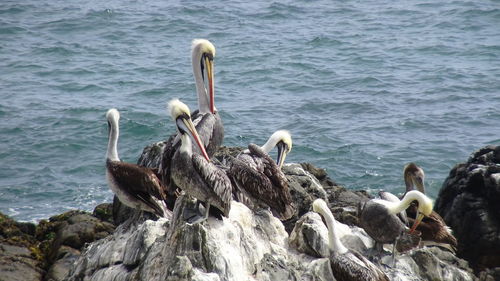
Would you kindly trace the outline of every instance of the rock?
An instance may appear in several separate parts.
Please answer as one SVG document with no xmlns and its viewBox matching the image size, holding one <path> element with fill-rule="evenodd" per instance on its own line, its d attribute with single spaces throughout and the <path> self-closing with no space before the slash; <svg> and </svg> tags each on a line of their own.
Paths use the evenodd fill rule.
<svg viewBox="0 0 500 281">
<path fill-rule="evenodd" d="M 45 278 L 46 281 L 60 281 L 65 280 L 68 274 L 70 269 L 80 255 L 80 251 L 79 251 L 67 246 L 61 246 L 59 249 L 56 261 L 51 265 L 49 269 Z"/>
<path fill-rule="evenodd" d="M 458 241 L 457 255 L 469 261 L 472 267 L 478 272 L 490 268 L 500 267 L 500 210 L 497 205 L 500 200 L 500 146 L 487 146 L 473 153 L 466 163 L 456 165 L 450 172 L 441 189 L 435 204 L 436 211 L 443 217 L 445 221 L 453 230 L 454 234 Z"/>
<path fill-rule="evenodd" d="M 66 220 L 61 222 L 58 226 L 58 229 L 52 247 L 53 251 L 51 257 L 55 257 L 60 246 L 65 245 L 77 249 L 81 249 L 85 244 L 105 237 L 114 231 L 114 225 L 107 222 L 104 222 L 93 216 L 87 213 L 71 211 Z"/>
<path fill-rule="evenodd" d="M 218 220 L 212 218 L 201 224 L 191 225 L 184 222 L 182 214 L 184 208 L 190 201 L 182 195 L 176 204 L 172 221 L 161 218 L 157 221 L 147 220 L 134 225 L 129 229 L 119 227 L 112 236 L 92 244 L 84 253 L 71 273 L 69 280 L 97 280 L 116 280 L 116 276 L 121 276 L 125 279 L 134 276 L 141 280 L 181 280 L 188 275 L 194 280 L 246 280 L 255 274 L 262 276 L 293 276 L 293 280 L 299 278 L 298 273 L 290 268 L 290 263 L 287 257 L 288 250 L 287 241 L 288 235 L 280 221 L 265 210 L 255 214 L 244 205 L 234 201 L 229 218 Z M 283 267 L 287 270 L 278 270 Z"/>
<path fill-rule="evenodd" d="M 357 215 L 358 207 L 360 203 L 370 199 L 370 196 L 364 191 L 355 191 L 349 190 L 337 184 L 327 175 L 325 170 L 318 168 L 308 163 L 300 163 L 301 170 L 296 164 L 289 164 L 284 167 L 284 171 L 290 183 L 292 195 L 297 203 L 303 207 L 298 211 L 300 216 L 309 211 L 311 203 L 317 198 L 326 199 L 328 205 L 335 217 L 338 221 L 352 226 L 359 225 Z M 289 229 L 287 222 L 285 222 L 285 226 Z M 309 175 L 304 177 L 304 172 Z M 314 174 L 318 175 L 320 178 L 315 177 Z M 302 175 L 302 178 L 296 178 Z"/>
<path fill-rule="evenodd" d="M 483 271 L 479 274 L 479 280 L 482 281 L 493 281 L 500 280 L 500 267 L 495 267 L 497 268 L 487 269 Z"/>
<path fill-rule="evenodd" d="M 21 246 L 15 246 L 4 243 L 0 243 L 0 281 L 41 281 L 44 273 L 43 269 L 40 266 L 40 262 L 33 258 L 32 253 L 27 247 Z"/>
<path fill-rule="evenodd" d="M 406 253 L 396 256 L 395 265 L 391 255 L 386 255 L 381 259 L 381 263 L 385 266 L 385 272 L 391 280 L 456 280 L 467 281 L 476 279 L 472 271 L 468 266 L 467 262 L 457 257 L 448 251 L 444 250 L 439 247 L 422 247 L 424 248 L 414 249 Z"/>
<path fill-rule="evenodd" d="M 22 222 L 17 222 L 0 213 L 0 280 L 37 280 L 52 281 L 64 280 L 74 262 L 80 255 L 80 250 L 86 244 L 105 237 L 114 231 L 114 225 L 108 222 L 111 204 L 98 206 L 94 212 L 107 221 L 103 221 L 83 211 L 71 211 L 52 217 L 48 220 L 41 220 L 38 225 Z M 101 212 L 99 209 L 106 210 Z"/>
<path fill-rule="evenodd" d="M 211 218 L 201 224 L 191 225 L 184 221 L 184 209 L 193 207 L 194 201 L 185 196 L 181 196 L 175 206 L 173 218 L 169 220 L 162 218 L 156 221 L 143 217 L 125 227 L 120 225 L 113 234 L 89 245 L 77 260 L 67 279 L 76 281 L 95 280 L 168 280 L 172 281 L 187 280 L 334 280 L 328 259 L 317 257 L 327 254 L 327 234 L 326 227 L 317 213 L 306 213 L 297 223 L 289 238 L 283 224 L 267 210 L 252 211 L 243 204 L 233 201 L 229 217 L 222 220 Z M 437 247 L 425 247 L 398 256 L 396 266 L 392 268 L 392 258 L 390 253 L 383 257 L 384 265 L 380 267 L 395 280 L 423 280 L 427 278 L 443 278 L 439 280 L 473 280 L 473 276 L 466 262 Z M 373 246 L 373 242 L 361 228 L 338 223 L 337 225 L 343 243 L 348 247 L 364 253 Z"/>
<path fill-rule="evenodd" d="M 322 258 L 320 259 L 316 259 L 311 262 L 308 266 L 305 272 L 302 276 L 301 280 L 306 281 L 334 281 L 336 280 L 331 269 L 330 262 L 329 258 Z"/>
<path fill-rule="evenodd" d="M 102 203 L 95 207 L 92 215 L 97 218 L 103 221 L 114 224 L 113 213 L 113 204 L 107 203 Z"/>
<path fill-rule="evenodd" d="M 41 280 L 45 271 L 43 270 L 44 266 L 43 255 L 38 246 L 38 242 L 34 236 L 33 224 L 29 223 L 20 223 L 13 220 L 7 216 L 0 213 L 0 281 L 35 280 Z"/>
<path fill-rule="evenodd" d="M 313 201 L 318 198 L 326 199 L 326 193 L 323 187 L 318 180 L 310 173 L 304 170 L 301 164 L 285 164 L 282 169 L 283 172 L 288 180 L 290 193 L 298 212 L 290 219 L 284 222 L 287 232 L 291 232 L 295 224 L 299 217 L 308 212 Z"/>
<path fill-rule="evenodd" d="M 309 212 L 303 216 L 297 221 L 293 230 L 290 235 L 289 243 L 292 247 L 297 249 L 298 251 L 317 258 L 326 257 L 329 255 L 328 240 L 328 231 L 324 225 L 320 216 L 315 213 Z"/>
</svg>

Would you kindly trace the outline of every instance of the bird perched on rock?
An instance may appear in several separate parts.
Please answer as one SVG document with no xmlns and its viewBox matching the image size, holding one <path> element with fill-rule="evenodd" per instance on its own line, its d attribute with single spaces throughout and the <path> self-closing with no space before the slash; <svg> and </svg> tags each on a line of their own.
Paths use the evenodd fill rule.
<svg viewBox="0 0 500 281">
<path fill-rule="evenodd" d="M 106 115 L 109 129 L 109 137 L 106 158 L 106 173 L 108 185 L 122 203 L 130 207 L 155 214 L 161 217 L 167 217 L 171 215 L 171 211 L 167 209 L 165 202 L 166 196 L 164 188 L 155 173 L 150 169 L 133 164 L 123 162 L 118 158 L 117 145 L 119 134 L 119 122 L 120 116 L 119 111 L 113 108 L 108 111 Z"/>
<path fill-rule="evenodd" d="M 287 180 L 281 169 L 287 154 L 291 151 L 292 145 L 292 140 L 288 131 L 283 130 L 279 130 L 272 134 L 266 143 L 261 147 L 254 144 L 249 144 L 248 148 L 231 161 L 229 170 L 229 174 L 234 184 L 234 193 L 237 200 L 252 208 L 256 206 L 269 207 L 273 214 L 281 220 L 285 220 L 291 218 L 295 213 L 295 209 L 289 189 Z M 277 161 L 272 160 L 268 154 L 274 147 L 278 147 L 278 154 Z"/>
<path fill-rule="evenodd" d="M 192 63 L 193 71 L 196 87 L 198 103 L 198 109 L 192 114 L 191 118 L 199 135 L 201 143 L 203 143 L 205 151 L 209 157 L 213 156 L 218 148 L 222 144 L 224 136 L 224 129 L 221 118 L 215 106 L 214 68 L 215 48 L 213 44 L 209 41 L 204 39 L 195 39 L 192 43 Z M 173 163 L 172 162 L 174 155 L 181 145 L 181 135 L 178 132 L 169 138 L 165 143 L 161 163 L 159 170 L 163 182 L 167 189 L 167 195 L 175 201 L 177 186 L 172 180 L 171 175 Z M 193 151 L 197 153 L 201 152 L 197 146 L 193 144 Z M 169 205 L 175 203 L 169 201 Z"/>
<path fill-rule="evenodd" d="M 456 251 L 457 241 L 453 235 L 450 228 L 446 224 L 441 216 L 433 210 L 430 215 L 424 218 L 416 228 L 417 231 L 421 232 L 421 239 L 424 241 L 431 241 L 448 244 Z M 414 163 L 410 163 L 404 166 L 404 177 L 406 188 L 406 193 L 407 193 L 413 190 L 417 190 L 425 194 L 425 186 L 424 182 L 425 176 L 423 169 L 418 166 Z M 410 223 L 414 222 L 416 217 L 419 203 L 415 201 L 411 203 L 406 212 Z"/>
<path fill-rule="evenodd" d="M 419 201 L 418 213 L 417 217 L 410 231 L 411 234 L 418 225 L 424 216 L 428 216 L 431 214 L 433 205 L 431 200 L 421 192 L 414 190 L 407 193 L 402 200 L 398 200 L 390 201 L 382 199 L 373 199 L 363 203 L 360 207 L 359 214 L 359 221 L 360 225 L 375 241 L 379 251 L 382 251 L 383 244 L 393 244 L 407 229 L 406 225 L 396 215 L 405 210 L 415 200 Z"/>
<path fill-rule="evenodd" d="M 192 121 L 191 121 L 189 108 L 177 99 L 173 99 L 168 104 L 168 109 L 176 125 L 181 137 L 181 146 L 173 156 L 172 179 L 175 184 L 189 195 L 206 203 L 205 215 L 194 223 L 202 222 L 208 218 L 210 207 L 213 206 L 218 209 L 227 217 L 231 208 L 232 189 L 231 182 L 224 171 L 211 163 L 202 142 Z M 192 147 L 192 141 L 197 145 L 202 154 L 194 153 Z"/>
<path fill-rule="evenodd" d="M 350 250 L 344 246 L 335 232 L 336 222 L 333 215 L 329 209 L 325 201 L 321 199 L 316 199 L 313 203 L 313 210 L 321 215 L 325 220 L 328 230 L 330 254 L 329 258 L 332 271 L 336 280 L 346 280 L 358 281 L 365 280 L 388 281 L 390 280 L 383 272 L 367 259 L 358 252 L 353 250 Z"/>
</svg>

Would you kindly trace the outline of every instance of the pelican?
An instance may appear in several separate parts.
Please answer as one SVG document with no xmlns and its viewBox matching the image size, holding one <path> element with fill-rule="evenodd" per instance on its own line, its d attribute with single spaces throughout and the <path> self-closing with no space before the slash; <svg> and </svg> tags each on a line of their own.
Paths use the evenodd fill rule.
<svg viewBox="0 0 500 281">
<path fill-rule="evenodd" d="M 261 147 L 254 144 L 249 144 L 247 149 L 234 158 L 230 165 L 229 173 L 235 185 L 235 197 L 240 201 L 252 208 L 254 204 L 270 208 L 273 214 L 280 219 L 284 220 L 288 219 L 294 215 L 295 211 L 294 205 L 290 194 L 287 180 L 281 169 L 287 154 L 291 151 L 292 145 L 292 140 L 288 131 L 283 130 L 279 130 L 272 134 L 266 143 Z M 268 152 L 276 146 L 278 147 L 278 155 L 276 163 L 270 158 Z"/>
<path fill-rule="evenodd" d="M 181 140 L 181 147 L 176 152 L 172 160 L 174 164 L 172 167 L 172 179 L 174 183 L 189 195 L 206 203 L 205 215 L 194 223 L 202 222 L 208 218 L 210 207 L 213 206 L 220 210 L 228 218 L 231 205 L 232 189 L 231 182 L 225 172 L 210 162 L 209 157 L 205 150 L 204 146 L 190 117 L 190 112 L 188 107 L 177 99 L 173 99 L 168 104 L 168 109 L 177 126 Z M 193 153 L 192 144 L 193 139 L 202 154 Z"/>
<path fill-rule="evenodd" d="M 432 200 L 417 190 L 412 190 L 405 195 L 402 200 L 389 201 L 381 199 L 373 199 L 366 202 L 361 206 L 359 214 L 359 220 L 360 226 L 378 243 L 380 251 L 384 243 L 394 243 L 401 234 L 407 230 L 406 226 L 396 215 L 407 208 L 416 199 L 419 203 L 416 219 L 409 233 L 412 233 L 424 217 L 431 214 L 433 206 Z"/>
<path fill-rule="evenodd" d="M 416 229 L 421 232 L 421 238 L 425 241 L 433 241 L 441 243 L 450 244 L 455 250 L 457 246 L 457 241 L 451 232 L 451 230 L 446 224 L 441 216 L 433 210 L 431 214 L 423 219 Z M 406 192 L 416 189 L 425 194 L 425 187 L 424 183 L 425 175 L 423 169 L 413 163 L 409 163 L 404 168 L 404 177 L 406 188 Z M 406 213 L 409 217 L 410 222 L 414 221 L 417 211 L 417 204 L 413 203 L 406 211 Z"/>
<path fill-rule="evenodd" d="M 192 43 L 192 61 L 193 73 L 195 80 L 198 102 L 198 110 L 194 112 L 191 118 L 199 135 L 201 143 L 206 144 L 205 150 L 210 158 L 214 155 L 218 147 L 222 144 L 224 136 L 224 130 L 221 118 L 215 107 L 214 96 L 214 65 L 213 60 L 215 56 L 215 47 L 210 41 L 203 39 L 195 39 Z M 181 144 L 180 138 L 180 134 L 174 134 L 167 140 L 163 154 L 160 170 L 162 175 L 162 180 L 168 188 L 168 194 L 173 196 L 177 187 L 171 180 L 172 159 Z M 196 153 L 202 153 L 198 147 L 194 144 L 193 148 Z"/>
<path fill-rule="evenodd" d="M 161 217 L 168 217 L 171 213 L 167 208 L 165 202 L 166 196 L 164 192 L 164 188 L 154 172 L 150 169 L 129 163 L 121 162 L 118 156 L 117 145 L 119 134 L 119 122 L 120 114 L 115 108 L 108 110 L 106 116 L 109 129 L 109 138 L 106 157 L 106 172 L 107 182 L 110 188 L 117 196 L 121 202 L 129 207 L 153 213 Z"/>
<path fill-rule="evenodd" d="M 209 156 L 212 156 L 216 151 L 218 147 L 222 144 L 224 136 L 224 129 L 221 118 L 215 106 L 214 93 L 214 67 L 215 47 L 210 41 L 203 39 L 195 39 L 192 43 L 192 62 L 193 74 L 195 79 L 198 101 L 198 110 L 193 113 L 192 119 L 201 137 L 202 142 L 206 145 L 206 150 Z"/>
<path fill-rule="evenodd" d="M 335 228 L 337 223 L 327 205 L 325 201 L 321 199 L 316 199 L 313 203 L 313 211 L 318 213 L 323 217 L 328 229 L 329 244 L 330 252 L 330 257 L 329 257 L 331 269 L 336 280 L 362 280 L 389 281 L 389 278 L 377 267 L 358 252 L 354 250 L 350 250 L 344 246 L 335 232 Z"/>
</svg>

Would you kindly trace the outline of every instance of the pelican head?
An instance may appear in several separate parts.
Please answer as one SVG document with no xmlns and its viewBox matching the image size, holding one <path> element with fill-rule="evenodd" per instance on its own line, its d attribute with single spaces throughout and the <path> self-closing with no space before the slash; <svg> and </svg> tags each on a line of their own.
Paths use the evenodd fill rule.
<svg viewBox="0 0 500 281">
<path fill-rule="evenodd" d="M 271 137 L 272 139 L 274 135 L 278 140 L 278 141 L 276 145 L 278 148 L 278 152 L 277 163 L 280 169 L 282 168 L 283 164 L 288 153 L 291 151 L 292 147 L 292 140 L 291 136 L 289 132 L 285 130 L 279 130 L 275 132 Z"/>
<path fill-rule="evenodd" d="M 195 39 L 192 43 L 192 59 L 193 71 L 195 78 L 198 95 L 200 112 L 205 111 L 204 105 L 208 105 L 209 111 L 214 114 L 216 111 L 214 101 L 214 67 L 215 47 L 211 42 L 205 39 Z"/>
<path fill-rule="evenodd" d="M 327 211 L 325 210 L 329 210 L 329 209 L 326 203 L 323 199 L 317 199 L 312 203 L 313 211 L 323 216 L 324 216 L 323 213 L 324 215 Z"/>
<path fill-rule="evenodd" d="M 188 106 L 177 99 L 172 99 L 168 104 L 168 110 L 170 113 L 172 118 L 175 122 L 179 131 L 179 133 L 183 135 L 187 134 L 195 141 L 206 160 L 209 161 L 209 157 L 194 125 L 192 122 Z"/>
<path fill-rule="evenodd" d="M 402 201 L 405 201 L 405 198 L 409 198 L 408 199 L 407 203 L 409 201 L 417 200 L 418 202 L 417 216 L 413 225 L 410 230 L 410 233 L 412 233 L 420 223 L 424 217 L 424 216 L 428 216 L 432 213 L 433 207 L 433 203 L 431 199 L 424 194 L 419 191 L 415 190 L 414 190 L 407 192 Z"/>
<path fill-rule="evenodd" d="M 274 132 L 264 145 L 261 147 L 264 152 L 268 154 L 276 145 L 278 148 L 278 156 L 276 162 L 280 169 L 284 162 L 287 154 L 291 151 L 292 147 L 292 141 L 291 136 L 289 132 L 285 130 L 279 130 Z"/>
<path fill-rule="evenodd" d="M 425 188 L 424 183 L 425 175 L 423 169 L 422 169 L 414 163 L 410 163 L 404 166 L 404 179 L 406 187 L 406 192 L 408 192 L 415 189 L 415 186 L 418 191 L 419 191 L 425 194 Z"/>
<path fill-rule="evenodd" d="M 120 118 L 120 115 L 118 110 L 114 108 L 112 108 L 108 110 L 106 114 L 106 118 L 108 122 L 109 127 L 110 126 L 114 125 L 118 123 Z"/>
</svg>

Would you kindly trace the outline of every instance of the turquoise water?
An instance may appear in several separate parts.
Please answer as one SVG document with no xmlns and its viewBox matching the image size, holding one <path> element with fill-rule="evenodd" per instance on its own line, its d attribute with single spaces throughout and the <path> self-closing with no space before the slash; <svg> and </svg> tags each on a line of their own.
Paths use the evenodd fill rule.
<svg viewBox="0 0 500 281">
<path fill-rule="evenodd" d="M 107 138 L 106 109 L 117 107 L 122 113 L 119 153 L 124 161 L 135 162 L 146 145 L 164 139 L 175 130 L 166 112 L 165 102 L 177 96 L 193 108 L 196 106 L 195 88 L 190 65 L 190 45 L 193 38 L 208 38 L 216 47 L 216 103 L 225 124 L 225 145 L 242 146 L 250 142 L 262 144 L 273 131 L 283 128 L 291 130 L 295 146 L 286 161 L 295 162 L 306 161 L 325 168 L 337 182 L 354 189 L 403 191 L 402 168 L 408 161 L 415 161 L 425 169 L 427 187 L 432 197 L 436 196 L 449 171 L 456 163 L 465 161 L 472 151 L 485 144 L 500 144 L 500 3 L 496 1 L 279 1 L 232 1 L 230 5 L 223 1 L 1 1 L 0 11 L 0 211 L 21 220 L 35 221 L 72 208 L 91 210 L 96 204 L 112 200 L 112 195 L 105 182 L 104 161 Z"/>
</svg>

